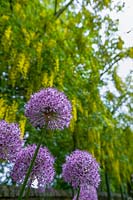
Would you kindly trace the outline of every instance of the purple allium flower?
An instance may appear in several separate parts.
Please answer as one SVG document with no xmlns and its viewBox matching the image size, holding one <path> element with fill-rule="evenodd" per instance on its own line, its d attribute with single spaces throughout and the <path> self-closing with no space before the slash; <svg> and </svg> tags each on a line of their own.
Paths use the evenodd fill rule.
<svg viewBox="0 0 133 200">
<path fill-rule="evenodd" d="M 98 171 L 99 169 L 99 165 L 96 161 L 95 158 L 91 157 L 93 156 L 86 151 L 76 150 L 69 155 L 71 156 L 68 156 L 67 155 L 65 164 L 63 164 L 63 170 L 62 175 L 65 181 L 71 184 L 74 188 L 78 188 L 81 184 L 84 184 L 91 185 L 97 188 L 100 182 L 100 176 Z"/>
<path fill-rule="evenodd" d="M 96 188 L 92 186 L 88 185 L 81 185 L 80 187 L 80 191 L 79 195 L 78 200 L 98 200 Z M 77 200 L 77 194 L 76 194 L 73 199 L 73 200 Z"/>
<path fill-rule="evenodd" d="M 37 183 L 38 188 L 41 189 L 52 182 L 54 178 L 55 173 L 54 166 L 53 167 L 55 159 L 53 157 L 46 147 L 40 147 L 39 151 L 38 153 L 33 167 L 28 181 L 28 185 L 32 187 L 32 183 L 33 185 L 35 180 Z M 36 148 L 36 145 L 32 144 L 34 145 L 29 145 L 21 150 L 17 156 L 15 164 L 11 173 L 12 180 L 20 184 L 23 182 L 28 169 Z"/>
<path fill-rule="evenodd" d="M 31 96 L 30 100 L 28 102 L 25 107 L 25 114 L 28 119 L 29 117 L 29 119 L 31 123 L 34 127 L 38 127 L 42 128 L 45 124 L 49 129 L 64 129 L 64 127 L 68 127 L 70 122 L 71 116 L 71 105 L 65 94 L 53 88 L 46 88 L 48 89 L 43 89 Z"/>
<path fill-rule="evenodd" d="M 14 161 L 15 158 L 18 151 L 19 152 L 21 150 L 22 146 L 22 140 L 20 138 L 20 130 L 17 124 L 11 123 L 10 124 L 3 120 L 1 120 L 0 123 L 0 159 L 8 160 L 10 161 Z"/>
</svg>

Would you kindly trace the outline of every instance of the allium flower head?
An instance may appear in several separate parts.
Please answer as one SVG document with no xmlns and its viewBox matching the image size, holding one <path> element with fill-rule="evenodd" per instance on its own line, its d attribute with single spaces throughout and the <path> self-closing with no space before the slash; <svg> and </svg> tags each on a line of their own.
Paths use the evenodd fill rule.
<svg viewBox="0 0 133 200">
<path fill-rule="evenodd" d="M 65 94 L 53 88 L 46 88 L 48 89 L 43 89 L 31 96 L 30 100 L 28 102 L 25 107 L 25 114 L 28 119 L 29 117 L 29 119 L 31 123 L 34 127 L 38 127 L 42 128 L 44 125 L 48 127 L 46 128 L 53 129 L 64 129 L 64 127 L 68 127 L 70 122 L 71 116 L 71 105 Z"/>
<path fill-rule="evenodd" d="M 98 200 L 96 188 L 92 186 L 88 185 L 81 185 L 80 190 L 79 196 L 78 200 Z M 73 199 L 73 200 L 77 200 L 77 194 L 76 194 Z"/>
<path fill-rule="evenodd" d="M 0 123 L 0 159 L 2 159 L 12 161 L 15 159 L 17 153 L 22 147 L 22 140 L 20 138 L 20 130 L 17 124 L 11 123 L 10 124 L 3 120 L 1 120 Z"/>
<path fill-rule="evenodd" d="M 32 187 L 32 184 L 34 184 L 34 181 L 37 181 L 38 187 L 40 189 L 44 187 L 52 182 L 55 174 L 54 166 L 54 159 L 53 157 L 46 147 L 40 147 L 40 148 L 38 153 L 33 167 L 28 181 L 28 185 Z M 28 146 L 22 149 L 17 156 L 15 164 L 11 173 L 12 180 L 20 184 L 23 182 L 33 156 L 36 148 L 36 145 L 28 145 Z"/>
<path fill-rule="evenodd" d="M 86 151 L 76 150 L 69 156 L 67 156 L 65 164 L 63 164 L 63 170 L 62 175 L 65 181 L 69 183 L 75 188 L 79 187 L 82 184 L 86 184 L 91 185 L 97 188 L 99 184 L 100 180 L 100 176 L 98 171 L 99 169 L 99 165 L 96 161 L 95 158 L 91 157 L 93 156 Z"/>
</svg>

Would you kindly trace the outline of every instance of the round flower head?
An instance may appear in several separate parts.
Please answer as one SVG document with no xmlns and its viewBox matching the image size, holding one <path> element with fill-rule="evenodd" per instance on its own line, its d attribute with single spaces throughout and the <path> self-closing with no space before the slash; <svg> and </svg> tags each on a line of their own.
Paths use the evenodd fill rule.
<svg viewBox="0 0 133 200">
<path fill-rule="evenodd" d="M 96 188 L 92 186 L 88 185 L 81 185 L 80 187 L 80 191 L 78 200 L 98 200 Z M 77 194 L 76 194 L 73 199 L 73 200 L 77 200 Z"/>
<path fill-rule="evenodd" d="M 41 189 L 52 182 L 55 174 L 54 167 L 54 159 L 50 152 L 49 152 L 47 148 L 40 147 L 39 151 L 38 153 L 33 167 L 28 181 L 28 185 L 32 187 L 32 183 L 33 185 L 35 180 L 37 183 L 38 188 Z M 21 150 L 17 156 L 15 164 L 11 173 L 12 180 L 20 184 L 23 182 L 33 156 L 36 148 L 36 145 L 30 145 Z"/>
<path fill-rule="evenodd" d="M 10 161 L 14 161 L 14 160 L 16 156 L 17 152 L 19 152 L 22 147 L 22 140 L 20 138 L 20 130 L 17 124 L 12 123 L 10 124 L 3 120 L 1 120 L 0 123 L 0 159 L 8 160 Z"/>
<path fill-rule="evenodd" d="M 31 97 L 28 103 L 26 104 L 25 109 L 25 114 L 28 119 L 29 117 L 29 119 L 31 123 L 34 127 L 38 127 L 42 128 L 45 125 L 47 128 L 52 129 L 64 129 L 64 127 L 68 127 L 70 122 L 71 116 L 71 105 L 65 94 L 53 88 L 46 88 L 48 89 L 43 89 L 31 96 Z"/>
<path fill-rule="evenodd" d="M 85 151 L 77 150 L 76 150 L 69 156 L 67 156 L 65 164 L 63 164 L 63 170 L 62 175 L 65 181 L 71 184 L 73 186 L 71 187 L 77 188 L 82 184 L 86 184 L 91 185 L 97 188 L 99 184 L 100 180 L 100 176 L 98 171 L 99 169 L 99 165 L 96 161 L 95 158 L 92 157 L 92 155 Z"/>
</svg>

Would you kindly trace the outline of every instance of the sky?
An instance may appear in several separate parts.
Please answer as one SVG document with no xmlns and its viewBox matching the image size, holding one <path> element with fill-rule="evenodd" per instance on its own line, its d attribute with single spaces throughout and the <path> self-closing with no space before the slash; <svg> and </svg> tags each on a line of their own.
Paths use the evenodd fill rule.
<svg viewBox="0 0 133 200">
<path fill-rule="evenodd" d="M 123 11 L 118 14 L 118 12 L 116 17 L 119 18 L 119 30 L 118 34 L 121 36 L 125 43 L 125 47 L 129 47 L 133 46 L 133 0 L 125 0 L 125 6 Z M 124 80 L 127 75 L 130 71 L 131 69 L 133 72 L 133 60 L 128 58 L 124 60 L 119 62 L 119 66 L 118 73 L 123 80 Z"/>
</svg>

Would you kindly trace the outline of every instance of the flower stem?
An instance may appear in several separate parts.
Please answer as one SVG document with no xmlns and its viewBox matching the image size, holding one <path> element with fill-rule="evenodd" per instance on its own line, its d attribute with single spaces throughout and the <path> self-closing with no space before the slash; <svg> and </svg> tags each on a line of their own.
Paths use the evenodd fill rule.
<svg viewBox="0 0 133 200">
<path fill-rule="evenodd" d="M 28 200 L 29 198 L 30 191 L 30 187 L 28 187 L 26 193 L 26 195 L 25 200 Z"/>
<path fill-rule="evenodd" d="M 77 196 L 76 200 L 80 199 L 79 198 L 80 191 L 80 187 L 79 186 Z"/>
<path fill-rule="evenodd" d="M 32 170 L 34 163 L 38 153 L 39 149 L 41 145 L 42 144 L 38 144 L 32 159 L 29 167 L 26 175 L 22 186 L 20 192 L 18 199 L 18 200 L 22 200 L 23 195 L 26 185 L 28 181 L 28 179 Z"/>
</svg>

